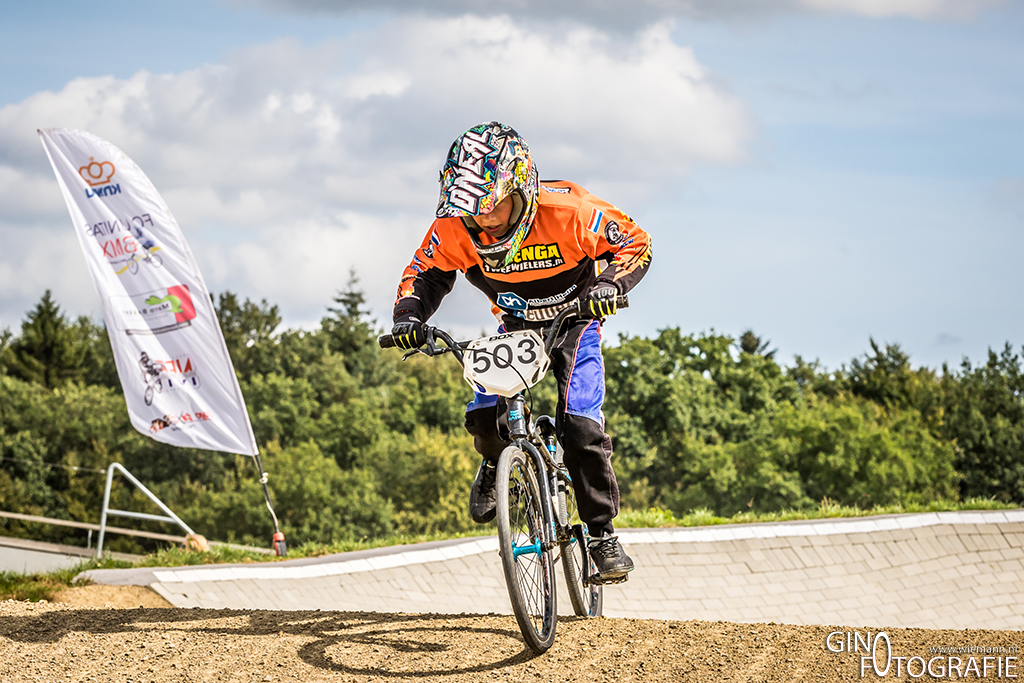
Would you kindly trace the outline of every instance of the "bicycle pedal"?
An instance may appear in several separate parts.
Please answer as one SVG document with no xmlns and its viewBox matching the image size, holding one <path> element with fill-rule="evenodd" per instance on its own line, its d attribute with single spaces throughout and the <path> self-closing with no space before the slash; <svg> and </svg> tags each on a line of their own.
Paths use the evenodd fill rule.
<svg viewBox="0 0 1024 683">
<path fill-rule="evenodd" d="M 628 580 L 628 574 L 624 574 L 620 576 L 603 579 L 599 575 L 595 574 L 588 579 L 588 584 L 599 585 L 611 585 L 623 583 Z"/>
</svg>

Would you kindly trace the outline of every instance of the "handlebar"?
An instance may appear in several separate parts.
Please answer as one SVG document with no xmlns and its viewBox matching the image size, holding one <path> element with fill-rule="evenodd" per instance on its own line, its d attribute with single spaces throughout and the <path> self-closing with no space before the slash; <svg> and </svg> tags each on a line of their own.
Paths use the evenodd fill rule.
<svg viewBox="0 0 1024 683">
<path fill-rule="evenodd" d="M 426 341 L 422 347 L 410 351 L 404 356 L 403 360 L 413 354 L 420 353 L 430 356 L 439 355 L 450 352 L 455 356 L 459 363 L 463 364 L 463 355 L 462 351 L 469 342 L 457 342 L 445 331 L 437 327 L 425 326 Z M 391 333 L 378 337 L 379 348 L 385 349 L 397 346 Z M 435 343 L 439 338 L 446 345 L 442 347 Z"/>
<path fill-rule="evenodd" d="M 422 347 L 410 351 L 403 359 L 417 353 L 433 356 L 451 352 L 462 365 L 463 357 L 462 351 L 470 342 L 457 342 L 445 331 L 437 327 L 425 326 L 426 341 Z M 586 317 L 590 316 L 581 316 L 581 299 L 576 299 L 568 306 L 561 310 L 544 332 L 545 342 L 545 351 L 549 353 L 556 337 L 565 320 L 573 316 Z M 393 336 L 389 333 L 378 337 L 378 343 L 381 349 L 391 348 L 396 346 Z M 628 295 L 620 295 L 616 297 L 616 308 L 629 308 Z M 442 347 L 435 343 L 439 338 L 446 345 Z"/>
</svg>

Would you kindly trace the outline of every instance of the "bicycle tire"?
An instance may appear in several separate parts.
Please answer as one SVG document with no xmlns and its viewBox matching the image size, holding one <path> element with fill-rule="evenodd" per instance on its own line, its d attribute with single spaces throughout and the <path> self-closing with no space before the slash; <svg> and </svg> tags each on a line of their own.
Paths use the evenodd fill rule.
<svg viewBox="0 0 1024 683">
<path fill-rule="evenodd" d="M 497 497 L 496 506 L 500 553 L 511 605 L 522 634 L 529 648 L 538 654 L 547 651 L 554 642 L 557 620 L 555 576 L 551 550 L 543 550 L 541 546 L 543 523 L 543 515 L 540 489 L 534 469 L 527 455 L 514 444 L 505 448 L 498 461 Z"/>
<path fill-rule="evenodd" d="M 603 609 L 603 587 L 598 584 L 587 584 L 585 580 L 590 568 L 586 541 L 589 537 L 579 517 L 575 494 L 571 483 L 560 482 L 559 501 L 562 508 L 560 522 L 564 532 L 562 537 L 568 536 L 568 540 L 560 540 L 560 556 L 567 590 L 574 612 L 578 616 L 592 618 L 601 616 Z"/>
</svg>

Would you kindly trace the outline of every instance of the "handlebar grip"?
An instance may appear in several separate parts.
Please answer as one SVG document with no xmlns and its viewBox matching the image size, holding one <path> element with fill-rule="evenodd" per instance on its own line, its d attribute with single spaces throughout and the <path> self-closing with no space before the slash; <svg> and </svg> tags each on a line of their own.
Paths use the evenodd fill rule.
<svg viewBox="0 0 1024 683">
<path fill-rule="evenodd" d="M 628 308 L 629 304 L 628 295 L 623 294 L 616 297 L 616 306 L 619 308 Z"/>
<path fill-rule="evenodd" d="M 391 348 L 396 346 L 393 336 L 390 334 L 386 334 L 378 337 L 378 343 L 380 348 L 384 349 Z"/>
</svg>

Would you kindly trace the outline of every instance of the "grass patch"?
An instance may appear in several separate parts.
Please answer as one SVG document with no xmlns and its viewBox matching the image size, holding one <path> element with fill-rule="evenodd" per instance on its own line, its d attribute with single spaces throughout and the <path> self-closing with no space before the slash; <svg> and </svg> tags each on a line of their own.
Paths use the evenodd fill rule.
<svg viewBox="0 0 1024 683">
<path fill-rule="evenodd" d="M 212 545 L 208 551 L 202 552 L 187 550 L 181 547 L 169 547 L 142 557 L 132 566 L 139 567 L 168 567 L 232 563 L 274 562 L 286 559 L 296 559 L 378 548 L 496 534 L 496 528 L 493 523 L 470 531 L 450 533 L 441 532 L 417 535 L 395 535 L 373 539 L 340 541 L 328 544 L 318 543 L 305 543 L 288 549 L 287 558 L 231 547 Z"/>
<path fill-rule="evenodd" d="M 492 522 L 469 531 L 451 533 L 441 532 L 418 535 L 397 535 L 376 539 L 365 539 L 358 541 L 346 541 L 327 544 L 308 543 L 289 550 L 287 559 L 292 559 L 300 557 L 317 557 L 330 554 L 395 546 L 400 545 L 406 545 L 463 538 L 469 538 L 497 534 L 496 524 Z"/>
<path fill-rule="evenodd" d="M 92 569 L 130 568 L 136 565 L 128 561 L 112 559 L 97 560 L 93 559 L 82 562 L 72 567 L 47 573 L 22 574 L 8 571 L 0 572 L 0 600 L 12 599 L 29 601 L 52 600 L 57 592 L 73 585 L 79 586 L 88 585 L 89 581 L 74 582 L 74 578 L 81 572 Z"/>
<path fill-rule="evenodd" d="M 11 572 L 0 572 L 0 599 L 6 600 L 10 599 L 35 602 L 41 600 L 52 600 L 55 593 L 67 586 L 63 582 L 49 574 L 40 574 L 24 575 Z"/>
<path fill-rule="evenodd" d="M 215 564 L 224 564 L 262 562 L 273 561 L 279 559 L 275 556 L 256 552 L 235 547 L 229 547 L 218 545 L 211 545 L 209 550 L 205 551 L 188 550 L 179 546 L 166 547 L 150 554 L 143 556 L 130 566 L 142 568 L 149 567 L 170 567 Z"/>
</svg>

